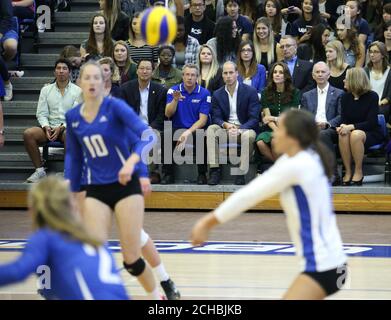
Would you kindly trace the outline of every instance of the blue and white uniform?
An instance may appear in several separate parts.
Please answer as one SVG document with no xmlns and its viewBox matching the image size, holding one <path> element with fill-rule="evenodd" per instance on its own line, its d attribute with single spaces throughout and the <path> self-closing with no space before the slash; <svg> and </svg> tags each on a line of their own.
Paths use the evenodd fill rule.
<svg viewBox="0 0 391 320">
<path fill-rule="evenodd" d="M 86 165 L 86 181 L 88 185 L 101 185 L 113 183 L 118 181 L 118 173 L 130 155 L 130 149 L 141 157 L 145 154 L 145 150 L 154 135 L 153 130 L 149 128 L 141 121 L 136 113 L 122 100 L 111 97 L 105 97 L 95 118 L 90 124 L 82 117 L 82 105 L 77 106 L 66 113 L 66 121 L 67 125 L 66 138 L 67 144 L 65 162 L 65 177 L 71 181 L 71 190 L 75 192 L 79 191 L 82 180 L 82 176 L 83 166 Z M 141 168 L 142 176 L 145 176 L 145 167 Z"/>
<path fill-rule="evenodd" d="M 65 234 L 46 228 L 42 228 L 30 237 L 24 250 L 22 255 L 14 262 L 0 266 L 0 285 L 6 285 L 17 282 L 22 281 L 32 274 L 38 272 L 37 275 L 48 276 L 50 280 L 49 283 L 45 277 L 44 285 L 50 285 L 50 289 L 46 288 L 43 291 L 46 297 L 54 297 L 59 299 L 86 300 L 129 300 L 128 296 L 122 280 L 117 270 L 115 262 L 109 250 L 104 246 L 96 248 L 71 238 Z M 45 266 L 51 269 L 46 270 L 40 266 Z"/>
<path fill-rule="evenodd" d="M 300 152 L 292 157 L 285 155 L 279 158 L 269 170 L 235 193 L 216 209 L 215 214 L 218 221 L 222 223 L 230 220 L 264 200 L 280 193 L 280 201 L 287 218 L 287 223 L 290 234 L 295 246 L 297 255 L 301 258 L 301 268 L 303 272 L 322 272 L 337 268 L 346 263 L 347 258 L 343 250 L 342 242 L 336 221 L 336 217 L 332 205 L 332 197 L 329 183 L 324 171 L 319 155 L 310 149 Z"/>
</svg>

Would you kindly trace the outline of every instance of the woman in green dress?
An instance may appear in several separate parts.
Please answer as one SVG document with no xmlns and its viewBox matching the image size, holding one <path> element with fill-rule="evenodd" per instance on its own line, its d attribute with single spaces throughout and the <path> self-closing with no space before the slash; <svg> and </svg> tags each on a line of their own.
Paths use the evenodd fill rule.
<svg viewBox="0 0 391 320">
<path fill-rule="evenodd" d="M 298 108 L 300 103 L 300 95 L 299 90 L 294 87 L 292 83 L 292 79 L 287 65 L 282 62 L 276 62 L 271 68 L 269 72 L 266 88 L 263 91 L 261 97 L 261 105 L 263 117 L 262 116 L 263 125 L 261 129 L 261 133 L 256 137 L 256 143 L 260 153 L 268 160 L 274 162 L 278 157 L 278 155 L 274 153 L 271 145 L 272 137 L 272 133 L 277 127 L 280 114 L 286 110 L 292 108 Z"/>
</svg>

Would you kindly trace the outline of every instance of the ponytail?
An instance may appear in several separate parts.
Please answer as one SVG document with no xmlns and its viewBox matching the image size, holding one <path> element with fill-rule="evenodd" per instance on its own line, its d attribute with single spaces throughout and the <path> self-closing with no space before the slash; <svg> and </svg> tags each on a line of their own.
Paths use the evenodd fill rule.
<svg viewBox="0 0 391 320">
<path fill-rule="evenodd" d="M 319 137 L 313 144 L 313 148 L 316 153 L 318 154 L 321 160 L 326 176 L 330 179 L 331 179 L 334 173 L 335 160 L 332 156 L 330 151 L 324 143 L 320 141 Z"/>
</svg>

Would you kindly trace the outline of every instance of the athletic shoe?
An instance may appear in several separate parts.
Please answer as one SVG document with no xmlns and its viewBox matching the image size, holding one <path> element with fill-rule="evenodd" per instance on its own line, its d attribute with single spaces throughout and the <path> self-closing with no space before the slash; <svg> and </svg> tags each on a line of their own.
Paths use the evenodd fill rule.
<svg viewBox="0 0 391 320">
<path fill-rule="evenodd" d="M 10 81 L 9 84 L 4 84 L 5 92 L 4 100 L 7 101 L 11 101 L 13 97 L 13 87 Z"/>
<path fill-rule="evenodd" d="M 168 280 L 160 282 L 161 285 L 165 293 L 168 300 L 180 300 L 181 295 L 180 294 L 179 289 L 178 291 L 174 283 L 171 279 L 168 279 Z"/>
<path fill-rule="evenodd" d="M 43 170 L 39 170 L 37 169 L 30 177 L 26 179 L 26 182 L 31 183 L 35 183 L 42 179 L 46 177 L 46 172 Z"/>
</svg>

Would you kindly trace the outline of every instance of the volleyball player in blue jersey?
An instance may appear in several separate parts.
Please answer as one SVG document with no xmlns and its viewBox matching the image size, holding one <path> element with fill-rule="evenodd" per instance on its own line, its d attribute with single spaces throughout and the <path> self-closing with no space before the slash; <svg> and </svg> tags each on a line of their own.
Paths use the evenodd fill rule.
<svg viewBox="0 0 391 320">
<path fill-rule="evenodd" d="M 16 282 L 22 281 L 32 274 L 44 269 L 45 282 L 44 296 L 59 299 L 102 299 L 106 300 L 119 299 L 129 299 L 113 258 L 110 252 L 101 242 L 88 235 L 74 213 L 68 186 L 63 180 L 53 176 L 49 176 L 35 185 L 29 193 L 29 212 L 32 218 L 35 232 L 29 239 L 21 256 L 11 263 L 0 266 L 0 285 L 6 285 Z"/>
<path fill-rule="evenodd" d="M 88 62 L 80 69 L 80 84 L 83 94 L 83 103 L 70 110 L 66 113 L 67 133 L 67 144 L 65 162 L 66 176 L 70 181 L 71 191 L 80 192 L 82 170 L 85 165 L 87 186 L 83 214 L 83 219 L 86 227 L 89 232 L 103 241 L 107 241 L 111 222 L 111 215 L 114 211 L 118 227 L 125 269 L 137 278 L 151 299 L 160 299 L 161 297 L 150 269 L 141 257 L 140 235 L 143 222 L 144 208 L 144 201 L 138 177 L 134 172 L 136 164 L 140 161 L 142 153 L 149 141 L 141 139 L 142 135 L 153 136 L 153 132 L 140 120 L 135 112 L 121 100 L 110 97 L 104 97 L 104 88 L 103 74 L 99 64 L 92 62 Z M 134 144 L 133 153 L 130 154 L 128 142 L 128 130 L 138 137 L 138 141 Z"/>
<path fill-rule="evenodd" d="M 279 194 L 282 207 L 287 216 L 287 225 L 298 255 L 301 260 L 301 267 L 302 273 L 297 277 L 284 296 L 285 299 L 322 299 L 340 290 L 346 279 L 346 263 L 347 259 L 344 253 L 340 235 L 333 210 L 331 190 L 329 180 L 333 173 L 332 160 L 324 146 L 320 143 L 317 125 L 312 115 L 307 112 L 296 110 L 291 110 L 283 115 L 274 134 L 273 142 L 274 150 L 279 154 L 283 154 L 269 170 L 235 193 L 224 202 L 213 212 L 202 218 L 193 228 L 192 239 L 193 244 L 198 245 L 206 241 L 209 231 L 215 226 L 233 219 L 242 213 L 274 195 Z"/>
</svg>

